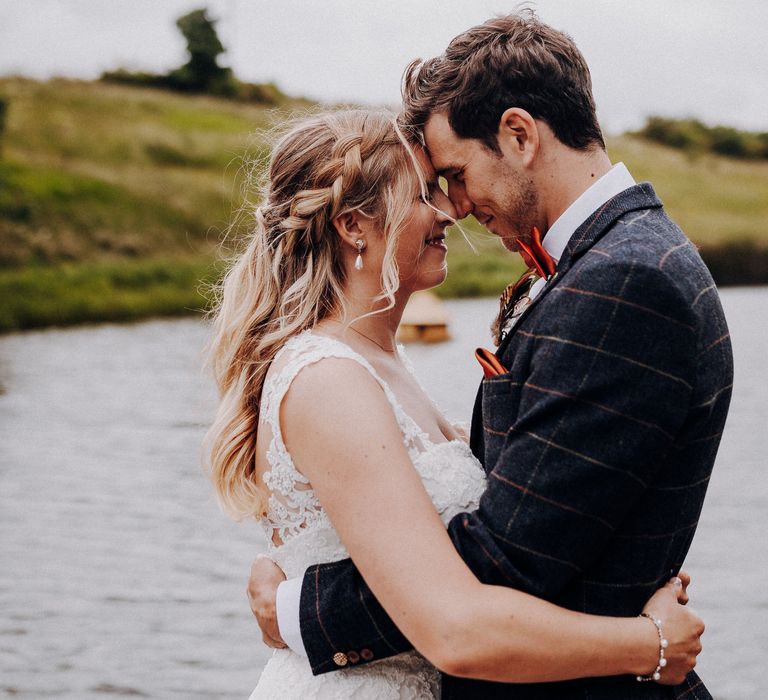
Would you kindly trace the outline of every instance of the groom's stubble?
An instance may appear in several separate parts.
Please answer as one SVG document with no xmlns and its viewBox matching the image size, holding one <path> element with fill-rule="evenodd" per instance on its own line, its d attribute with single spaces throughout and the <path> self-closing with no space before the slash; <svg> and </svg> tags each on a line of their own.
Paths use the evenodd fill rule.
<svg viewBox="0 0 768 700">
<path fill-rule="evenodd" d="M 503 216 L 502 224 L 504 230 L 498 232 L 505 248 L 514 252 L 518 251 L 517 239 L 521 239 L 527 242 L 530 238 L 533 227 L 538 224 L 540 199 L 539 191 L 531 178 L 506 166 L 503 175 L 503 189 L 505 196 L 499 206 L 499 216 Z"/>
</svg>

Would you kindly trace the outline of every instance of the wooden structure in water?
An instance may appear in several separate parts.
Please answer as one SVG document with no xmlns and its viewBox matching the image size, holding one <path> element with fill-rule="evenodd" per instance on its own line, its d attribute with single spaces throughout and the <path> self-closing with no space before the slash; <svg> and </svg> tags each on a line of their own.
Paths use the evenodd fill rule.
<svg viewBox="0 0 768 700">
<path fill-rule="evenodd" d="M 443 303 L 434 293 L 427 291 L 420 291 L 412 295 L 404 311 L 398 331 L 398 340 L 403 343 L 414 342 L 422 342 L 427 343 L 442 342 L 450 339 L 448 324 L 449 319 Z"/>
</svg>

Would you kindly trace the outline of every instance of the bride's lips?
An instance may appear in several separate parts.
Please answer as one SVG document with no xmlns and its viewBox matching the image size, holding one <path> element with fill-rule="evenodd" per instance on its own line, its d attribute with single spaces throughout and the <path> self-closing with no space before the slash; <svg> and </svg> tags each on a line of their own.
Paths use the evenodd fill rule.
<svg viewBox="0 0 768 700">
<path fill-rule="evenodd" d="M 425 242 L 425 247 L 431 247 L 439 249 L 447 252 L 447 246 L 445 243 L 446 234 L 442 232 L 429 237 Z"/>
</svg>

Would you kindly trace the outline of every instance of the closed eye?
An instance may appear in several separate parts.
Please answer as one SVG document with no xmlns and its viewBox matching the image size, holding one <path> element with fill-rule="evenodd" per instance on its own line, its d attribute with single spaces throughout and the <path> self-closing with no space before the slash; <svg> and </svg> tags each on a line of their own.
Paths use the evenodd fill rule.
<svg viewBox="0 0 768 700">
<path fill-rule="evenodd" d="M 463 183 L 464 179 L 464 169 L 451 169 L 444 172 L 443 175 L 445 179 L 449 182 L 454 182 Z"/>
<path fill-rule="evenodd" d="M 440 187 L 439 180 L 434 180 L 427 183 L 423 197 L 424 201 L 431 203 L 434 201 L 435 196 L 436 192 Z"/>
</svg>

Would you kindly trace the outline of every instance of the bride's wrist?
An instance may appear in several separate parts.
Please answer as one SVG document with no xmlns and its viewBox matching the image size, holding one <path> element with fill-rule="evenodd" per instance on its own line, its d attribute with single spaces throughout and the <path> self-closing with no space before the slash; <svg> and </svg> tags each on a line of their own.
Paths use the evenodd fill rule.
<svg viewBox="0 0 768 700">
<path fill-rule="evenodd" d="M 635 654 L 632 659 L 628 673 L 637 676 L 645 676 L 653 673 L 657 665 L 659 657 L 659 637 L 655 626 L 643 617 L 638 617 L 631 620 L 633 627 L 633 637 L 635 641 Z"/>
</svg>

